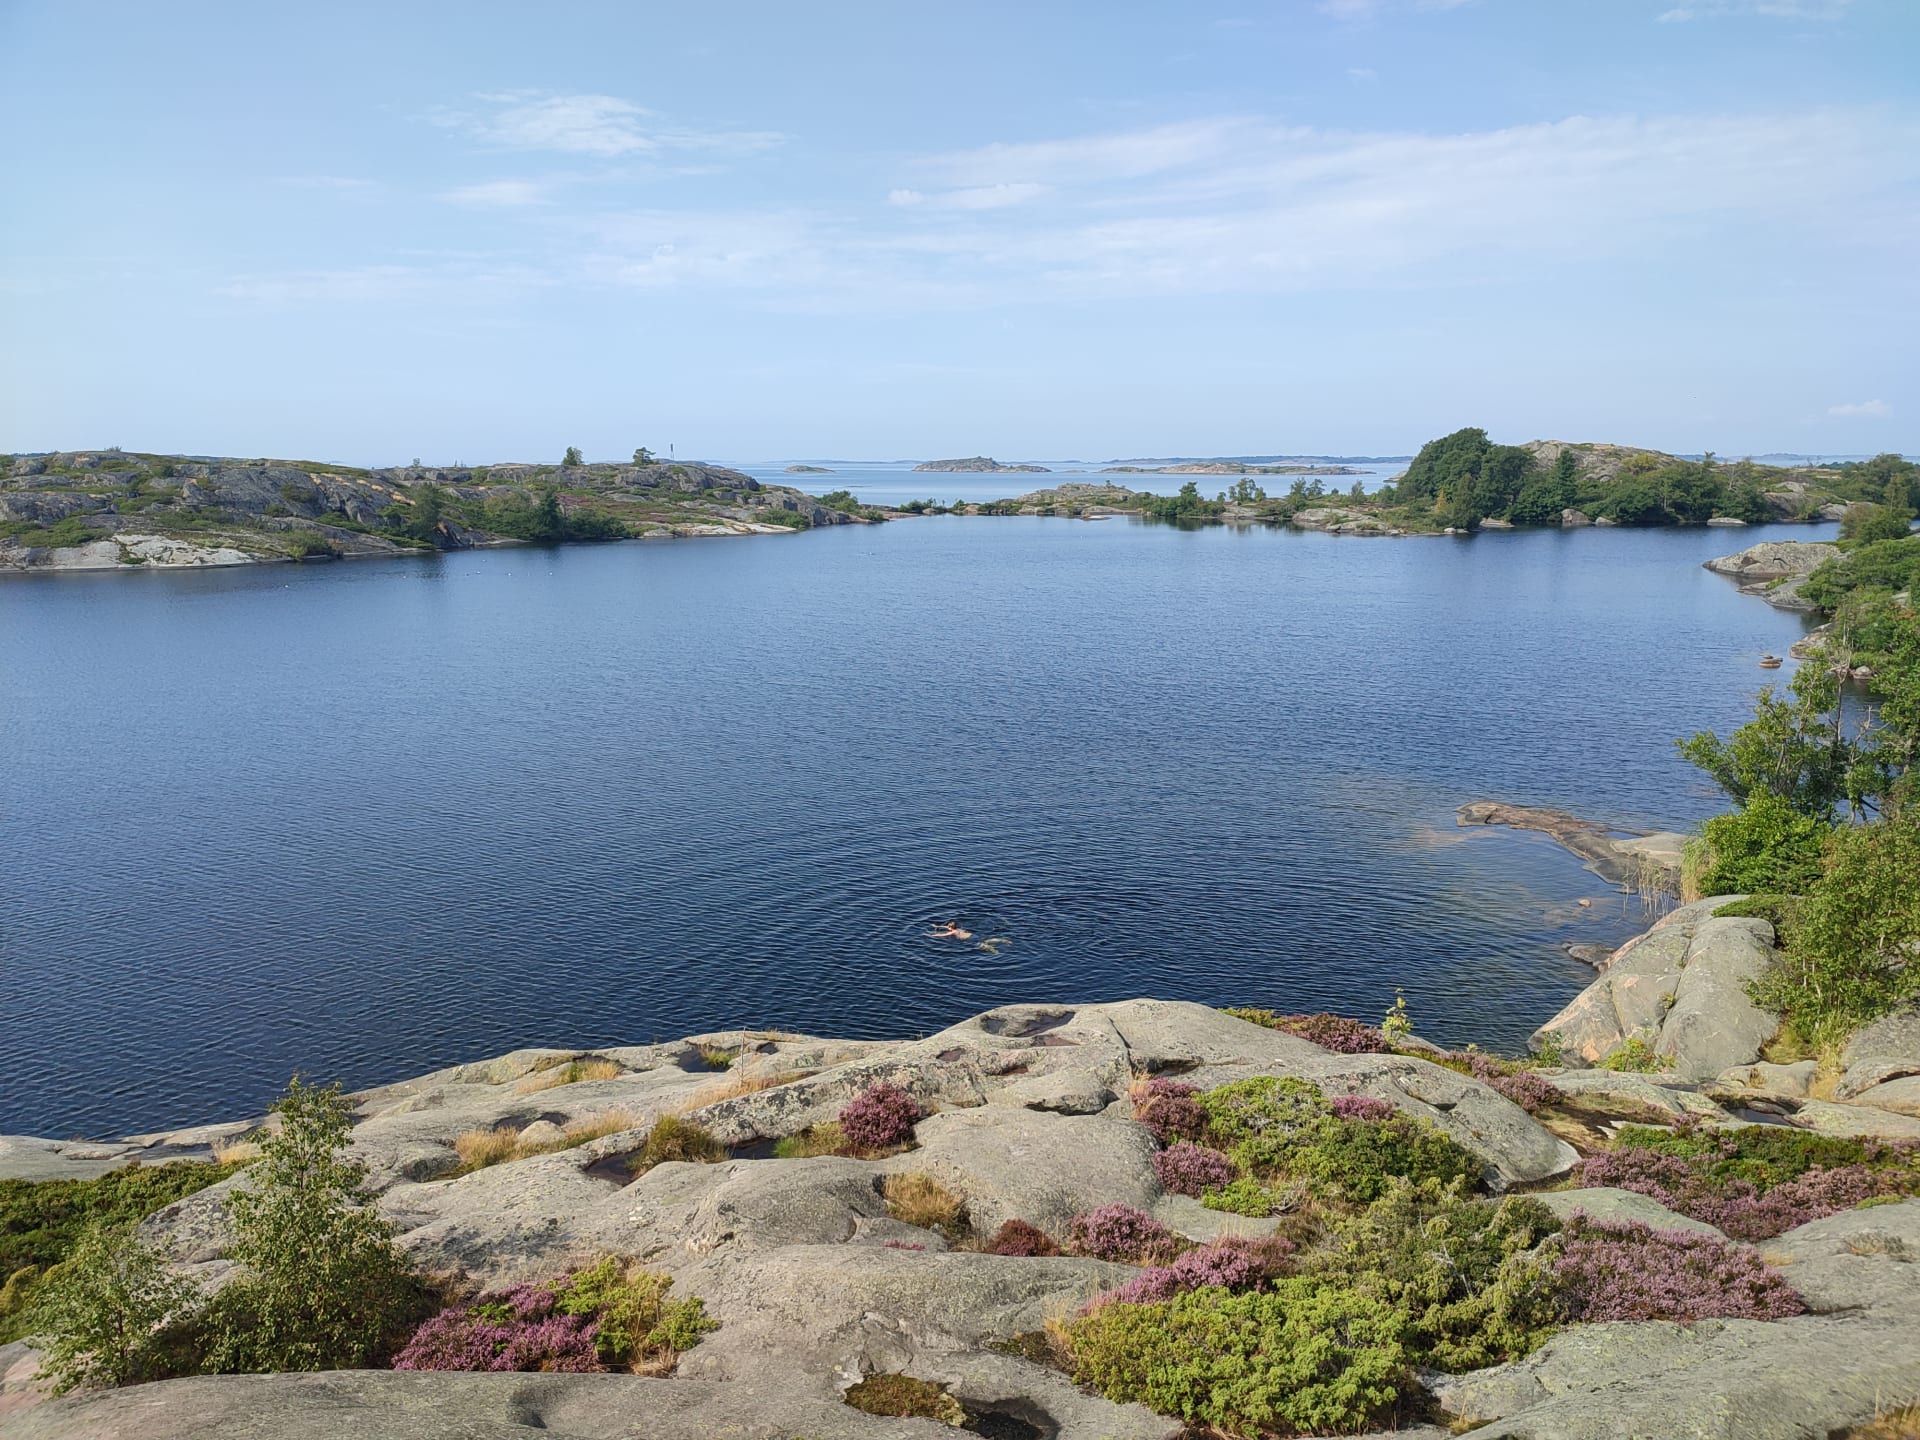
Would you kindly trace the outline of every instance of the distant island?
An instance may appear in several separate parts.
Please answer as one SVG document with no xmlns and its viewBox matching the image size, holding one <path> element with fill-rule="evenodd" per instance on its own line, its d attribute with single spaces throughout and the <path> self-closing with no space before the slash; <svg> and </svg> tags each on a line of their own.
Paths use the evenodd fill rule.
<svg viewBox="0 0 1920 1440">
<path fill-rule="evenodd" d="M 726 466 L 663 462 L 641 449 L 630 463 L 584 463 L 572 449 L 558 464 L 364 468 L 304 461 L 191 457 L 115 450 L 0 456 L 0 573 L 310 561 L 511 544 L 777 533 L 877 518 L 850 499 L 828 504 L 791 487 L 768 485 Z"/>
<path fill-rule="evenodd" d="M 1011 472 L 1034 473 L 1050 473 L 1047 467 L 1030 464 L 1003 464 L 989 457 L 976 456 L 964 458 L 924 462 L 913 467 L 918 472 L 967 473 L 998 473 Z"/>
<path fill-rule="evenodd" d="M 785 467 L 784 473 L 793 474 L 829 474 L 834 473 L 830 468 L 803 464 L 794 464 Z"/>
<path fill-rule="evenodd" d="M 1198 461 L 1155 466 L 1121 465 L 1106 467 L 1097 473 L 1111 474 L 1288 475 L 1312 475 L 1335 476 L 1359 475 L 1367 472 L 1345 465 L 1277 464 L 1264 465 L 1229 461 Z"/>
</svg>

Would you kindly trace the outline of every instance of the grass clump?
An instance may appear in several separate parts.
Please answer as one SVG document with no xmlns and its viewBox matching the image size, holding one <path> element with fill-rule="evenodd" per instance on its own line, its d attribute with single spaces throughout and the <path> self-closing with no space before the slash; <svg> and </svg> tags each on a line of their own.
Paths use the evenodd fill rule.
<svg viewBox="0 0 1920 1440">
<path fill-rule="evenodd" d="M 238 1164 L 178 1161 L 158 1166 L 131 1165 L 90 1180 L 0 1180 L 0 1343 L 25 1336 L 30 1303 L 47 1274 L 70 1257 L 90 1227 L 116 1232 L 232 1174 Z"/>
<path fill-rule="evenodd" d="M 548 1059 L 537 1064 L 532 1072 L 515 1086 L 516 1094 L 528 1094 L 581 1082 L 617 1079 L 626 1072 L 618 1063 L 603 1057 L 586 1057 L 569 1059 Z"/>
<path fill-rule="evenodd" d="M 774 1144 L 773 1155 L 780 1159 L 796 1159 L 830 1155 L 842 1155 L 848 1153 L 848 1143 L 838 1122 L 826 1122 L 793 1135 L 781 1138 Z"/>
<path fill-rule="evenodd" d="M 943 1186 L 934 1177 L 921 1172 L 888 1175 L 884 1181 L 884 1193 L 889 1213 L 897 1220 L 915 1227 L 939 1231 L 953 1243 L 964 1236 L 967 1226 L 967 1214 L 965 1200 Z"/>
<path fill-rule="evenodd" d="M 961 1403 L 940 1385 L 901 1374 L 876 1374 L 865 1378 L 848 1389 L 844 1398 L 847 1405 L 868 1414 L 892 1418 L 924 1418 L 958 1428 L 966 1422 L 966 1415 Z"/>
<path fill-rule="evenodd" d="M 660 1164 L 669 1162 L 714 1163 L 728 1159 L 729 1151 L 704 1127 L 677 1115 L 663 1115 L 657 1119 L 650 1130 L 644 1147 L 629 1160 L 630 1172 L 637 1176 Z"/>
<path fill-rule="evenodd" d="M 467 1131 L 456 1137 L 453 1144 L 461 1163 L 456 1174 L 464 1174 L 494 1165 L 573 1148 L 599 1138 L 635 1128 L 638 1118 L 626 1109 L 615 1109 L 569 1122 L 563 1129 L 561 1137 L 541 1142 L 527 1140 L 520 1128 L 510 1124 Z"/>
<path fill-rule="evenodd" d="M 699 1046 L 697 1052 L 702 1063 L 711 1071 L 717 1071 L 729 1069 L 740 1054 L 739 1049 L 719 1046 Z"/>
</svg>

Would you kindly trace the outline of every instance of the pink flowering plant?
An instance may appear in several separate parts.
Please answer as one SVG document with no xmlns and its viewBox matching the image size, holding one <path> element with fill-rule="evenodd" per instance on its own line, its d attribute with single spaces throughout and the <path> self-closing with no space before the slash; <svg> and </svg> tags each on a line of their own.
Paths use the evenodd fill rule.
<svg viewBox="0 0 1920 1440">
<path fill-rule="evenodd" d="M 1277 1014 L 1269 1009 L 1230 1008 L 1224 1012 L 1249 1022 L 1288 1033 L 1337 1053 L 1391 1053 L 1394 1047 L 1382 1030 L 1349 1018 L 1323 1012 L 1308 1014 Z"/>
<path fill-rule="evenodd" d="M 1179 1249 L 1179 1243 L 1168 1228 L 1137 1208 L 1116 1202 L 1072 1217 L 1068 1226 L 1068 1245 L 1076 1253 L 1093 1258 L 1124 1263 L 1154 1263 L 1172 1259 Z"/>
<path fill-rule="evenodd" d="M 1587 1322 L 1664 1320 L 1691 1321 L 1708 1318 L 1779 1320 L 1805 1312 L 1802 1298 L 1751 1250 L 1696 1231 L 1656 1230 L 1638 1222 L 1596 1222 L 1576 1213 L 1567 1223 L 1550 1270 L 1568 1319 Z"/>
<path fill-rule="evenodd" d="M 1182 1140 L 1155 1154 L 1151 1162 L 1157 1179 L 1168 1192 L 1198 1198 L 1209 1190 L 1225 1187 L 1233 1178 L 1233 1165 L 1227 1156 L 1219 1151 Z"/>
<path fill-rule="evenodd" d="M 838 1121 L 845 1140 L 854 1150 L 870 1152 L 884 1150 L 909 1143 L 913 1138 L 915 1125 L 922 1115 L 921 1107 L 903 1088 L 887 1082 L 880 1082 L 866 1089 L 847 1103 L 839 1112 Z"/>
</svg>

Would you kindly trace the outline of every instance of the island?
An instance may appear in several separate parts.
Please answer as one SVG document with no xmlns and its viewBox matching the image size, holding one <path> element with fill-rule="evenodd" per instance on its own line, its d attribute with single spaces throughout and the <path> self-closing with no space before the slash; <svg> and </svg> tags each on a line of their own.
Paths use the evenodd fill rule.
<svg viewBox="0 0 1920 1440">
<path fill-rule="evenodd" d="M 793 464 L 785 467 L 784 473 L 793 474 L 828 474 L 835 473 L 829 468 L 805 464 Z"/>
<path fill-rule="evenodd" d="M 1336 476 L 1359 475 L 1367 472 L 1345 465 L 1313 464 L 1263 464 L 1215 460 L 1177 463 L 1154 467 L 1127 465 L 1105 467 L 1098 473 L 1113 474 L 1278 475 L 1309 475 Z"/>
<path fill-rule="evenodd" d="M 920 463 L 913 468 L 917 472 L 962 473 L 1050 473 L 1047 467 L 1031 464 L 1003 464 L 989 457 L 975 456 L 964 458 L 932 461 Z"/>
<path fill-rule="evenodd" d="M 560 463 L 364 468 L 307 461 L 213 458 L 103 450 L 0 457 L 0 572 L 248 564 L 426 552 L 508 544 L 787 533 L 818 526 L 868 522 L 873 517 L 852 504 L 827 504 L 795 488 L 765 484 L 731 468 L 695 462 L 664 462 L 638 451 L 637 463 L 581 463 L 572 452 Z"/>
</svg>

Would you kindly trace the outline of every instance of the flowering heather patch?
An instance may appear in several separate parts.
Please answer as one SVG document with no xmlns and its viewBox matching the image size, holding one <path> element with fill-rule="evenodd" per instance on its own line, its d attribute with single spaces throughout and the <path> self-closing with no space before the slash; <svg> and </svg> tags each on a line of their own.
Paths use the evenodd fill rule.
<svg viewBox="0 0 1920 1440">
<path fill-rule="evenodd" d="M 1060 1248 L 1047 1234 L 1027 1221 L 1015 1218 L 1004 1222 L 996 1232 L 986 1248 L 986 1253 L 1014 1257 L 1031 1257 L 1054 1256 L 1061 1254 Z"/>
<path fill-rule="evenodd" d="M 1551 1268 L 1570 1318 L 1577 1321 L 1646 1320 L 1692 1321 L 1705 1318 L 1782 1319 L 1805 1312 L 1800 1296 L 1750 1250 L 1712 1237 L 1684 1231 L 1656 1231 L 1638 1222 L 1593 1222 L 1576 1213 L 1563 1229 L 1562 1247 Z"/>
<path fill-rule="evenodd" d="M 1683 1126 L 1669 1132 L 1629 1127 L 1614 1150 L 1589 1157 L 1580 1167 L 1581 1185 L 1612 1186 L 1645 1194 L 1677 1212 L 1713 1225 L 1737 1239 L 1753 1241 L 1769 1238 L 1816 1219 L 1853 1208 L 1867 1199 L 1909 1193 L 1920 1186 L 1909 1147 L 1818 1136 L 1776 1127 L 1757 1127 L 1724 1133 Z"/>
<path fill-rule="evenodd" d="M 1137 1208 L 1121 1204 L 1109 1204 L 1073 1217 L 1068 1226 L 1068 1243 L 1075 1252 L 1094 1258 L 1129 1263 L 1147 1263 L 1171 1257 L 1178 1243 L 1168 1229 Z"/>
<path fill-rule="evenodd" d="M 1238 1018 L 1291 1034 L 1329 1050 L 1341 1053 L 1390 1053 L 1393 1048 L 1384 1031 L 1355 1020 L 1328 1013 L 1279 1015 L 1269 1010 L 1249 1009 L 1230 1009 L 1225 1012 Z"/>
<path fill-rule="evenodd" d="M 1180 1254 L 1169 1265 L 1155 1266 L 1113 1291 L 1104 1293 L 1089 1304 L 1088 1310 L 1107 1303 L 1154 1303 L 1207 1285 L 1236 1291 L 1256 1288 L 1283 1272 L 1296 1247 L 1281 1237 L 1225 1237 Z"/>
<path fill-rule="evenodd" d="M 1561 1092 L 1548 1080 L 1529 1070 L 1521 1069 L 1510 1074 L 1493 1076 L 1485 1081 L 1491 1088 L 1531 1114 L 1558 1103 L 1564 1098 Z"/>
<path fill-rule="evenodd" d="M 907 1251 L 924 1251 L 926 1248 L 924 1244 L 897 1240 L 889 1240 L 884 1243 L 884 1248 Z"/>
<path fill-rule="evenodd" d="M 921 1116 L 920 1107 L 904 1089 L 890 1083 L 882 1082 L 870 1087 L 847 1103 L 839 1113 L 838 1120 L 846 1141 L 858 1150 L 882 1150 L 911 1141 L 915 1124 Z"/>
<path fill-rule="evenodd" d="M 1389 1119 L 1396 1111 L 1389 1102 L 1372 1097 L 1357 1094 L 1335 1096 L 1330 1102 L 1331 1113 L 1338 1119 L 1353 1121 L 1377 1121 Z"/>
<path fill-rule="evenodd" d="M 1163 1188 L 1172 1193 L 1198 1197 L 1209 1188 L 1224 1187 L 1232 1178 L 1232 1166 L 1227 1156 L 1218 1151 L 1182 1140 L 1153 1155 L 1151 1164 Z"/>
<path fill-rule="evenodd" d="M 393 1361 L 395 1370 L 527 1371 L 590 1372 L 602 1369 L 596 1346 L 599 1322 L 590 1316 L 556 1314 L 557 1297 L 552 1290 L 524 1285 L 482 1296 L 470 1306 L 447 1308 L 421 1325 Z"/>
<path fill-rule="evenodd" d="M 1179 1140 L 1198 1140 L 1205 1129 L 1205 1114 L 1196 1100 L 1197 1088 L 1189 1083 L 1162 1076 L 1134 1085 L 1130 1092 L 1135 1104 L 1135 1119 L 1150 1129 L 1162 1144 L 1171 1144 Z"/>
</svg>

